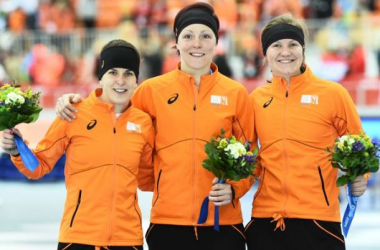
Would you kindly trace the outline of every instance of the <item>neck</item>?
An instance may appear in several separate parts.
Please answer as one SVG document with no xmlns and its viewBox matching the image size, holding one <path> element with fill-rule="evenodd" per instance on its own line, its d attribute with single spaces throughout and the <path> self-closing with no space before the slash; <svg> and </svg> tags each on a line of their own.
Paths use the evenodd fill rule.
<svg viewBox="0 0 380 250">
<path fill-rule="evenodd" d="M 183 68 L 181 64 L 181 66 L 180 70 L 185 73 L 192 76 L 193 77 L 195 81 L 195 84 L 199 89 L 201 77 L 204 75 L 209 75 L 210 73 L 210 67 L 205 68 L 203 69 L 195 70 L 184 67 Z"/>
<path fill-rule="evenodd" d="M 130 105 L 131 107 L 131 104 L 129 100 L 128 99 L 127 105 L 114 105 L 114 112 L 117 113 L 123 113 Z"/>
</svg>

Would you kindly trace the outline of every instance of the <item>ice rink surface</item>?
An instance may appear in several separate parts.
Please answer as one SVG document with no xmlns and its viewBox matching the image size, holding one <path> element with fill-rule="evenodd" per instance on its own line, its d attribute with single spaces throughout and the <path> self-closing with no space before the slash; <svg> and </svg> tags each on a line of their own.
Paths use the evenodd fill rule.
<svg viewBox="0 0 380 250">
<path fill-rule="evenodd" d="M 0 250 L 50 250 L 57 249 L 57 239 L 59 230 L 59 226 L 66 194 L 65 185 L 63 181 L 53 182 L 30 182 L 0 181 Z M 380 195 L 374 190 L 368 189 L 364 196 L 359 199 L 359 205 L 346 242 L 347 250 L 380 250 Z M 139 199 L 140 205 L 143 215 L 143 225 L 145 231 L 148 226 L 152 193 L 139 192 Z M 244 196 L 241 200 L 242 204 L 245 224 L 250 220 L 250 214 L 252 198 L 256 189 L 255 185 L 251 191 Z M 342 213 L 343 213 L 346 203 L 342 203 Z"/>
</svg>

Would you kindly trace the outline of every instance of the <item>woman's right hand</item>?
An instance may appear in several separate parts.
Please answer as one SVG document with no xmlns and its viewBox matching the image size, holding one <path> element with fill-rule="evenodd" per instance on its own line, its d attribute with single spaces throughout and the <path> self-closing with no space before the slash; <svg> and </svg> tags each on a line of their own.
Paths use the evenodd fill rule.
<svg viewBox="0 0 380 250">
<path fill-rule="evenodd" d="M 81 96 L 79 94 L 71 93 L 69 94 L 65 94 L 59 98 L 56 104 L 55 109 L 57 115 L 63 120 L 65 120 L 71 122 L 73 118 L 74 120 L 76 117 L 74 113 L 78 112 L 76 108 L 71 104 L 76 103 L 77 103 L 83 100 Z"/>
<path fill-rule="evenodd" d="M 22 139 L 22 135 L 19 130 L 14 128 L 15 129 L 9 130 L 11 129 L 5 129 L 2 134 L 1 142 L 0 143 L 0 147 L 7 153 L 11 155 L 15 156 L 19 155 L 19 152 L 17 148 L 15 143 L 14 136 L 15 133 L 19 135 Z"/>
</svg>

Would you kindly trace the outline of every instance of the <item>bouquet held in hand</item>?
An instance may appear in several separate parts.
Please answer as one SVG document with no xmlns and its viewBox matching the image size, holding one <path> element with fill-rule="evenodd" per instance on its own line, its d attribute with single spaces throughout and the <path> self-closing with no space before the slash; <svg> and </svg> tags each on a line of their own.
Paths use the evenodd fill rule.
<svg viewBox="0 0 380 250">
<path fill-rule="evenodd" d="M 372 139 L 363 132 L 358 135 L 346 135 L 338 138 L 333 146 L 333 151 L 327 148 L 332 166 L 341 170 L 345 174 L 338 178 L 336 183 L 338 187 L 347 184 L 347 198 L 348 202 L 342 221 L 342 227 L 344 236 L 347 237 L 350 226 L 355 214 L 358 200 L 358 197 L 351 195 L 351 185 L 357 178 L 359 176 L 364 174 L 377 172 L 379 168 L 379 153 L 380 146 L 379 142 L 375 140 L 370 140 Z"/>
<path fill-rule="evenodd" d="M 363 175 L 370 172 L 373 173 L 378 171 L 379 167 L 379 142 L 376 142 L 376 140 L 371 140 L 371 138 L 362 132 L 360 135 L 346 135 L 338 138 L 333 146 L 333 151 L 327 149 L 331 158 L 330 159 L 332 166 L 341 170 L 345 174 L 337 179 L 337 186 L 342 186 L 349 183 L 354 181 L 358 176 Z"/>
<path fill-rule="evenodd" d="M 11 84 L 6 83 L 0 87 L 0 131 L 3 131 L 5 129 L 12 129 L 17 125 L 21 123 L 31 123 L 37 120 L 42 109 L 39 105 L 39 101 L 40 93 L 33 93 L 30 87 L 24 91 L 17 85 L 15 83 Z M 34 155 L 29 149 L 24 142 L 18 135 L 14 134 L 15 138 L 16 145 L 22 159 L 27 168 L 32 171 L 39 165 L 38 161 Z"/>
<path fill-rule="evenodd" d="M 250 143 L 246 142 L 244 143 L 238 140 L 233 136 L 230 138 L 225 138 L 224 135 L 225 132 L 222 128 L 221 134 L 215 138 L 211 138 L 211 142 L 206 143 L 205 148 L 207 155 L 206 159 L 203 161 L 202 166 L 214 174 L 219 179 L 219 183 L 223 183 L 227 180 L 237 181 L 254 175 L 253 172 L 256 166 L 256 159 L 258 150 L 257 148 L 250 152 Z M 198 224 L 201 224 L 207 221 L 209 199 L 206 197 L 203 202 L 201 209 L 200 216 L 198 220 Z M 215 230 L 219 231 L 219 207 L 215 207 L 214 226 Z"/>
</svg>

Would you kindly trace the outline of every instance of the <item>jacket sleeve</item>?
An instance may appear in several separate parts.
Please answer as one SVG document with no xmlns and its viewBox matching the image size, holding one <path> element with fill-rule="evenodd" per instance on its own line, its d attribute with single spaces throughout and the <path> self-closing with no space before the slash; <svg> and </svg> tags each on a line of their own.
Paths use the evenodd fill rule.
<svg viewBox="0 0 380 250">
<path fill-rule="evenodd" d="M 338 96 L 335 100 L 335 104 L 336 110 L 332 117 L 334 126 L 339 136 L 342 136 L 349 133 L 352 134 L 359 134 L 363 129 L 361 123 L 360 117 L 358 113 L 354 103 L 347 90 L 343 87 L 339 85 L 338 88 Z"/>
<path fill-rule="evenodd" d="M 135 91 L 132 97 L 132 105 L 137 108 L 147 113 L 153 118 L 155 117 L 155 106 L 153 102 L 153 96 L 151 87 L 149 86 L 149 82 L 143 82 Z"/>
<path fill-rule="evenodd" d="M 146 139 L 146 143 L 143 149 L 140 159 L 139 169 L 137 177 L 138 185 L 139 189 L 143 191 L 153 191 L 154 189 L 155 178 L 154 177 L 153 155 L 154 147 L 154 140 L 155 136 L 153 126 L 151 121 L 149 118 L 149 121 L 146 126 L 148 128 L 147 131 L 145 138 Z"/>
<path fill-rule="evenodd" d="M 66 134 L 67 127 L 70 122 L 63 121 L 57 117 L 53 123 L 50 127 L 45 136 L 38 144 L 36 148 L 32 151 L 35 155 L 40 163 L 37 167 L 33 173 L 28 169 L 27 169 L 22 161 L 20 156 L 15 157 L 11 157 L 12 162 L 13 162 L 18 170 L 29 179 L 40 179 L 45 175 L 51 172 L 57 162 L 63 154 L 69 143 L 69 140 Z"/>
<path fill-rule="evenodd" d="M 233 135 L 238 139 L 245 141 L 249 141 L 251 144 L 251 148 L 257 147 L 257 143 L 254 134 L 254 120 L 253 109 L 247 92 L 245 88 L 242 88 L 239 92 L 237 99 L 236 114 L 235 118 L 233 122 Z M 254 182 L 254 177 L 248 177 L 237 182 L 233 181 L 229 181 L 233 189 L 234 194 L 234 198 L 241 198 L 245 193 L 249 191 L 252 186 Z"/>
</svg>

